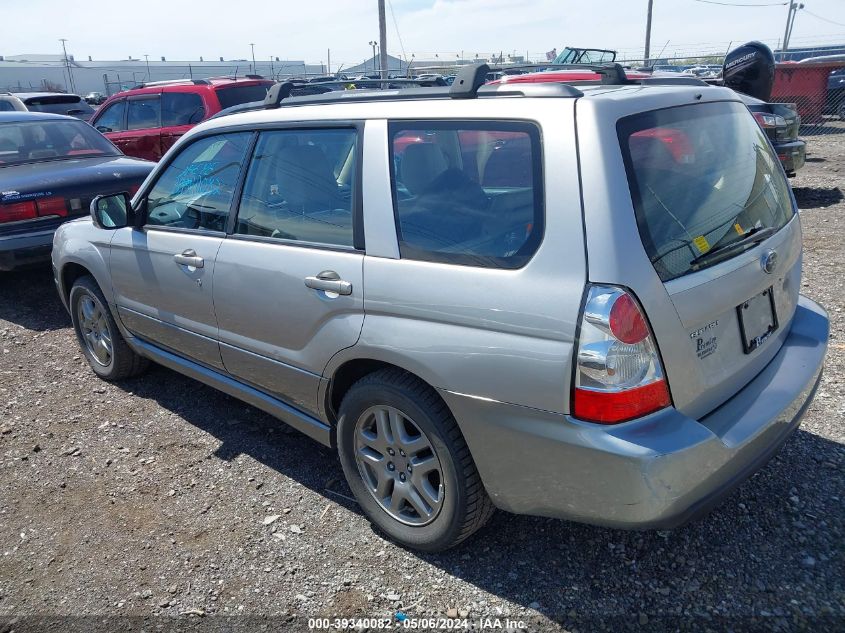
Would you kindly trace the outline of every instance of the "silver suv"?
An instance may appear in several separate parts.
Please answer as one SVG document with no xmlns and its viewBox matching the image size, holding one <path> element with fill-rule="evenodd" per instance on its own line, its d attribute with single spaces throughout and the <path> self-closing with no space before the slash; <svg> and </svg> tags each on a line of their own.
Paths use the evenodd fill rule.
<svg viewBox="0 0 845 633">
<path fill-rule="evenodd" d="M 829 332 L 825 311 L 801 295 L 801 227 L 793 197 L 772 146 L 735 93 L 691 80 L 626 82 L 595 85 L 534 84 L 482 86 L 485 68 L 466 70 L 450 88 L 356 91 L 287 98 L 292 84 L 274 85 L 264 107 L 208 121 L 192 130 L 169 151 L 135 196 L 103 196 L 92 203 L 91 218 L 64 224 L 56 233 L 53 258 L 57 288 L 69 311 L 82 349 L 96 375 L 116 381 L 139 373 L 150 359 L 261 408 L 327 446 L 336 447 L 349 485 L 367 516 L 391 538 L 410 547 L 433 551 L 453 546 L 483 526 L 495 508 L 624 528 L 673 527 L 704 511 L 764 465 L 797 426 L 819 383 Z"/>
</svg>

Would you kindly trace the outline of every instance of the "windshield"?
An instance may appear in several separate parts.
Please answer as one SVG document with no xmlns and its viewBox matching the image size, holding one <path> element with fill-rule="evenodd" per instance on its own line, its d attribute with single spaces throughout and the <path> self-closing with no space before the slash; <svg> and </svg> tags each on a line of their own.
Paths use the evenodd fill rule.
<svg viewBox="0 0 845 633">
<path fill-rule="evenodd" d="M 597 49 L 578 49 L 567 47 L 553 60 L 553 64 L 589 64 L 611 62 L 615 61 L 616 53 L 612 51 Z"/>
<path fill-rule="evenodd" d="M 222 109 L 236 105 L 258 101 L 263 101 L 266 96 L 268 88 L 273 84 L 269 82 L 264 84 L 252 85 L 234 85 L 217 89 L 216 93 Z"/>
<path fill-rule="evenodd" d="M 0 167 L 16 164 L 70 158 L 112 155 L 120 155 L 119 150 L 89 125 L 80 121 L 68 120 L 13 122 L 0 125 Z"/>
<path fill-rule="evenodd" d="M 684 106 L 649 112 L 621 119 L 617 126 L 639 230 L 644 247 L 661 279 L 666 282 L 702 267 L 696 260 L 709 251 L 728 245 L 767 228 L 780 229 L 793 215 L 792 201 L 783 171 L 766 137 L 744 105 L 732 101 Z"/>
</svg>

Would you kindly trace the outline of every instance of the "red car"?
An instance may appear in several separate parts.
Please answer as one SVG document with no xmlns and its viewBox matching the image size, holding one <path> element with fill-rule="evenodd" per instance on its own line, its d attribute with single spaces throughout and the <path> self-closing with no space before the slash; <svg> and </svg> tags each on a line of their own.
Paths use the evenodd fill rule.
<svg viewBox="0 0 845 633">
<path fill-rule="evenodd" d="M 178 138 L 198 123 L 231 106 L 244 103 L 263 100 L 268 89 L 275 82 L 251 75 L 244 79 L 224 78 L 168 81 L 147 83 L 109 97 L 91 119 L 91 124 L 127 155 L 157 161 L 175 143 Z"/>
</svg>

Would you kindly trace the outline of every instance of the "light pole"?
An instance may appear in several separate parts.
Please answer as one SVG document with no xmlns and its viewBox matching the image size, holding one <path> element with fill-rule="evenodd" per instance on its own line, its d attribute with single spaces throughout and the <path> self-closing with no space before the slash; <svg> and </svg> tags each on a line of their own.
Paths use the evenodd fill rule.
<svg viewBox="0 0 845 633">
<path fill-rule="evenodd" d="M 374 73 L 378 72 L 377 71 L 377 58 L 376 49 L 379 43 L 373 40 L 368 43 L 372 46 L 373 52 L 373 63 Z"/>
<path fill-rule="evenodd" d="M 145 60 L 146 60 L 147 76 L 147 81 L 149 82 L 151 78 L 150 71 L 149 60 L 149 56 L 148 54 L 144 54 Z"/>
<path fill-rule="evenodd" d="M 67 40 L 66 38 L 60 38 L 63 48 L 63 53 L 65 65 L 67 70 L 70 88 L 72 93 L 76 91 L 70 66 L 68 58 L 65 44 Z"/>
<path fill-rule="evenodd" d="M 644 65 L 649 66 L 651 33 L 652 23 L 652 18 L 653 0 L 648 0 L 647 17 L 644 56 Z"/>
<path fill-rule="evenodd" d="M 252 52 L 252 73 L 255 74 L 257 73 L 256 65 L 255 61 L 254 44 L 255 43 L 250 43 L 251 48 Z"/>
</svg>

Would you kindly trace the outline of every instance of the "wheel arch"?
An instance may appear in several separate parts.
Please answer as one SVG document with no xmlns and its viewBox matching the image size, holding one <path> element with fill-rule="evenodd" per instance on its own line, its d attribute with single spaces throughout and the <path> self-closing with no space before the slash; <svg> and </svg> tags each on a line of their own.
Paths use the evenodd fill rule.
<svg viewBox="0 0 845 633">
<path fill-rule="evenodd" d="M 387 360 L 368 357 L 358 357 L 342 360 L 329 374 L 323 401 L 323 405 L 326 417 L 332 428 L 337 424 L 337 412 L 344 397 L 355 383 L 369 374 L 385 369 L 397 369 L 418 379 L 432 390 L 442 402 L 442 399 L 437 389 L 432 383 L 419 373 L 408 369 L 399 364 Z"/>
</svg>

